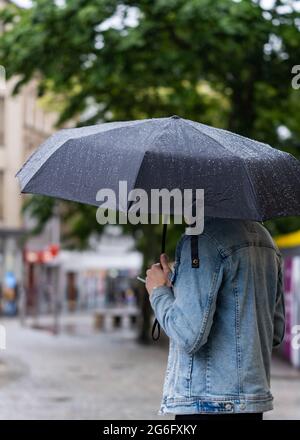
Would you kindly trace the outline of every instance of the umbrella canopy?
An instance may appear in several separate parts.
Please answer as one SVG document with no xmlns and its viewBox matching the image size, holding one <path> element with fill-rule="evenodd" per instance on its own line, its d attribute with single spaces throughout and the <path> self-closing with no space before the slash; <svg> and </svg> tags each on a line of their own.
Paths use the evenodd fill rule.
<svg viewBox="0 0 300 440">
<path fill-rule="evenodd" d="M 276 216 L 300 215 L 300 162 L 289 154 L 273 148 L 267 145 L 224 130 L 215 128 L 176 116 L 172 117 L 109 123 L 59 131 L 43 143 L 32 155 L 17 174 L 23 193 L 41 194 L 91 204 L 97 206 L 96 195 L 99 189 L 108 188 L 113 189 L 118 197 L 119 181 L 127 181 L 128 189 L 140 188 L 146 190 L 149 195 L 152 189 L 204 189 L 206 215 L 216 217 L 257 220 L 262 221 Z M 117 207 L 124 210 L 122 206 Z"/>
</svg>

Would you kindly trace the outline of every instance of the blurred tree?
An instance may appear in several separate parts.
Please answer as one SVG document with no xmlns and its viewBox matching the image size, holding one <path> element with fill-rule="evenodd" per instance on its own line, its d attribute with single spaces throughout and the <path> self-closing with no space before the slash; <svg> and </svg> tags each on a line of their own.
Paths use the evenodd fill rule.
<svg viewBox="0 0 300 440">
<path fill-rule="evenodd" d="M 0 61 L 6 68 L 7 76 L 19 75 L 15 93 L 35 75 L 39 80 L 39 94 L 47 98 L 47 106 L 60 104 L 58 126 L 72 119 L 83 125 L 107 121 L 156 117 L 174 114 L 231 130 L 287 150 L 299 157 L 300 133 L 300 107 L 299 92 L 291 87 L 292 67 L 300 61 L 299 1 L 290 2 L 275 0 L 270 8 L 264 10 L 259 1 L 249 0 L 121 0 L 67 0 L 60 2 L 45 0 L 33 0 L 31 8 L 24 10 L 10 3 L 1 13 L 5 31 L 0 39 Z M 69 234 L 84 242 L 96 225 L 88 220 L 87 209 L 95 210 L 77 204 L 69 206 Z M 300 228 L 299 219 L 283 219 L 267 223 L 273 233 Z M 141 230 L 139 245 L 146 256 L 146 261 L 155 257 L 146 253 L 153 246 L 153 236 L 157 237 L 157 227 L 150 232 Z M 35 214 L 44 222 L 46 209 L 35 209 Z M 38 202 L 32 201 L 33 212 Z"/>
<path fill-rule="evenodd" d="M 68 0 L 61 2 L 33 0 L 31 9 L 23 10 L 10 3 L 1 13 L 6 30 L 0 41 L 0 58 L 6 69 L 8 77 L 18 74 L 20 78 L 15 91 L 36 74 L 40 77 L 40 95 L 52 91 L 55 102 L 61 94 L 64 99 L 58 124 L 80 115 L 82 124 L 104 121 L 162 116 L 176 112 L 185 117 L 211 123 L 278 145 L 283 144 L 278 132 L 279 126 L 287 126 L 295 137 L 294 142 L 299 145 L 299 124 L 295 124 L 300 105 L 297 93 L 291 86 L 291 69 L 300 59 L 299 14 L 284 1 L 274 1 L 274 7 L 266 11 L 254 0 L 138 0 Z"/>
</svg>

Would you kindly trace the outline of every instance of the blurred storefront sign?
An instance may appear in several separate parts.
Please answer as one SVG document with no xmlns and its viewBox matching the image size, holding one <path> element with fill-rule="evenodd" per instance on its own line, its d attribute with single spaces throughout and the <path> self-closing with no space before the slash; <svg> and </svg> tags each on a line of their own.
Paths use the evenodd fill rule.
<svg viewBox="0 0 300 440">
<path fill-rule="evenodd" d="M 37 263 L 41 264 L 50 262 L 51 261 L 58 255 L 59 251 L 59 246 L 56 244 L 50 244 L 50 245 L 45 248 L 46 249 L 38 250 L 29 250 L 25 248 L 24 251 L 24 262 L 27 263 L 32 264 Z"/>
</svg>

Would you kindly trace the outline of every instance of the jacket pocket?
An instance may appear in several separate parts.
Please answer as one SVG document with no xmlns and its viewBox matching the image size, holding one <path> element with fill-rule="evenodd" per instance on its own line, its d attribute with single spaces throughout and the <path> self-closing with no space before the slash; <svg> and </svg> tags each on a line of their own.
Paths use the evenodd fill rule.
<svg viewBox="0 0 300 440">
<path fill-rule="evenodd" d="M 176 360 L 174 364 L 174 393 L 175 397 L 191 397 L 191 387 L 192 371 L 194 354 L 187 354 L 184 350 L 177 346 L 176 351 L 176 357 L 175 355 Z"/>
</svg>

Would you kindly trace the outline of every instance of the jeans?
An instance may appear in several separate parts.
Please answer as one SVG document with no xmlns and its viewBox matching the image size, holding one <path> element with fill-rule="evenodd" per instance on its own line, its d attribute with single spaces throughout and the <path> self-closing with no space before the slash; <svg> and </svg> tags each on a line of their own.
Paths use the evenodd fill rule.
<svg viewBox="0 0 300 440">
<path fill-rule="evenodd" d="M 206 414 L 200 413 L 202 414 L 185 414 L 175 415 L 175 420 L 263 420 L 263 413 L 244 413 L 222 414 Z"/>
</svg>

